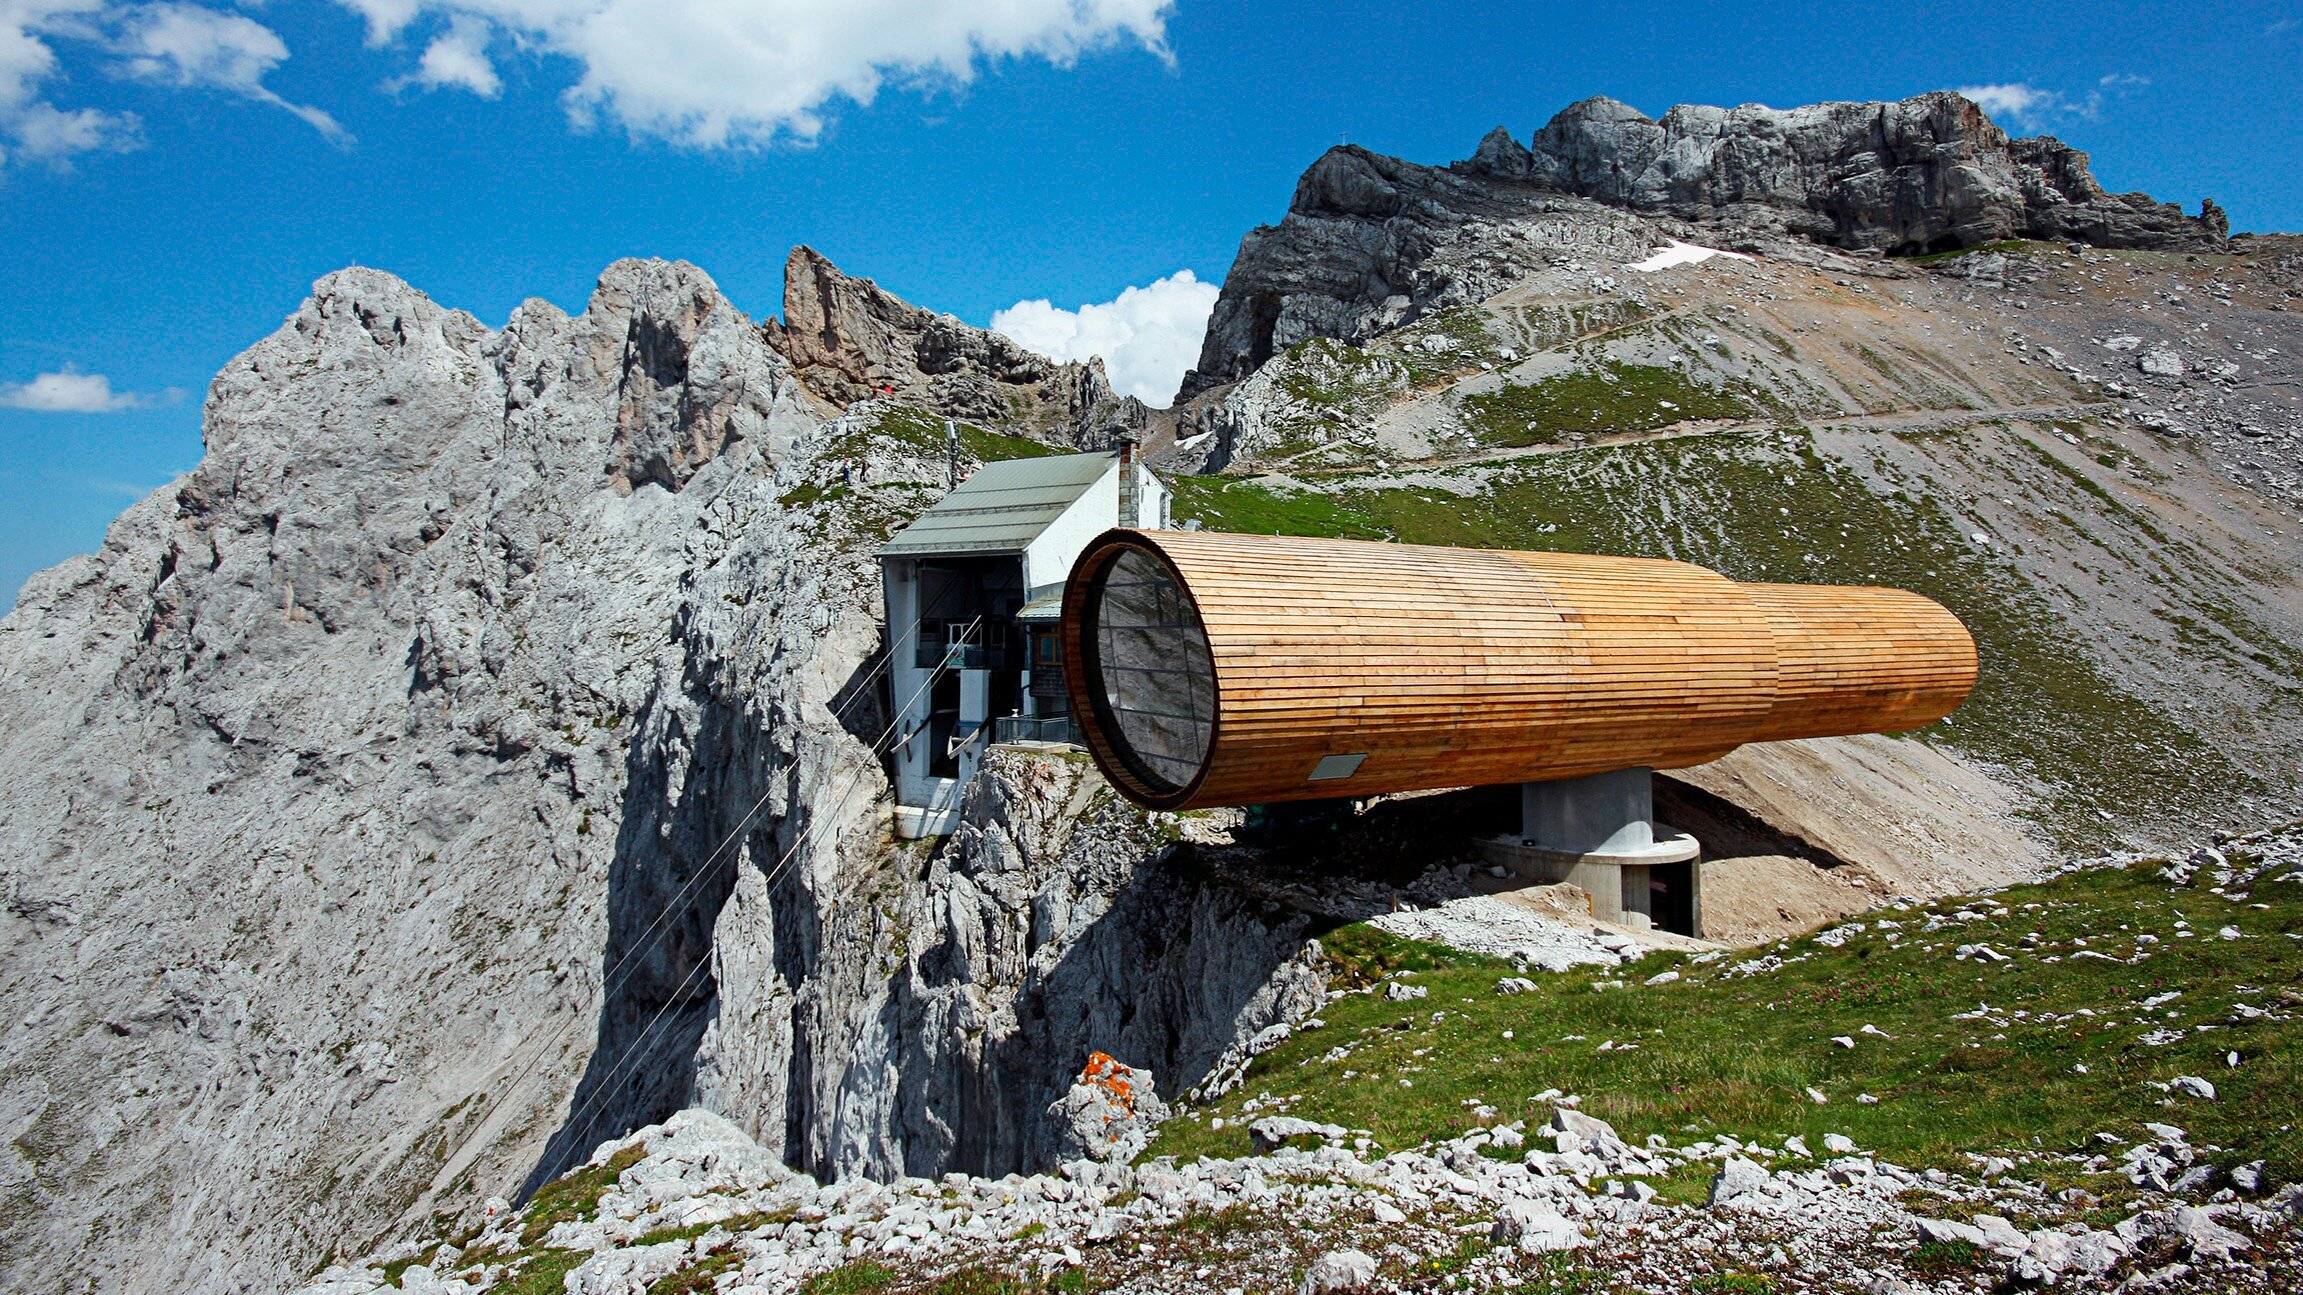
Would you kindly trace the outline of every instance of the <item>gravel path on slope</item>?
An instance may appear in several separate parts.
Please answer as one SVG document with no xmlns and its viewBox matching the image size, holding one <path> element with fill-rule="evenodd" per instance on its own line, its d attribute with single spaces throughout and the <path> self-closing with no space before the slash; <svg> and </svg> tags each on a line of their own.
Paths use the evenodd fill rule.
<svg viewBox="0 0 2303 1295">
<path fill-rule="evenodd" d="M 1434 907 L 1382 914 L 1368 919 L 1368 924 L 1395 936 L 1444 944 L 1466 951 L 1538 965 L 1553 971 L 1584 964 L 1614 965 L 1621 960 L 1600 932 L 1545 918 L 1522 907 L 1491 896 L 1475 895 L 1452 899 Z M 1629 947 L 1629 937 L 1613 936 L 1614 943 Z"/>
</svg>

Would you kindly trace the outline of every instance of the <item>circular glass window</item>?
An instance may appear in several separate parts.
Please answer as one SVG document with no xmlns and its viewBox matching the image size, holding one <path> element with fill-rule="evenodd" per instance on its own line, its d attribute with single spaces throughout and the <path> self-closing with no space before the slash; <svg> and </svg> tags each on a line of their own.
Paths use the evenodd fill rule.
<svg viewBox="0 0 2303 1295">
<path fill-rule="evenodd" d="M 1130 770 L 1157 792 L 1173 792 L 1191 783 L 1204 765 L 1212 740 L 1216 708 L 1215 678 L 1206 633 L 1189 595 L 1159 558 L 1131 546 L 1104 568 L 1087 603 L 1091 609 L 1089 683 L 1107 737 Z"/>
</svg>

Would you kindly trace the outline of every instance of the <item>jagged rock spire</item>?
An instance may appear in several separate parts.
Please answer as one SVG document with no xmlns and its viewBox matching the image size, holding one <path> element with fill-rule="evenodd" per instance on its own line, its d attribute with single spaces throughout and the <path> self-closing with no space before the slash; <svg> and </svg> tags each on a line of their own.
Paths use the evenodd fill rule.
<svg viewBox="0 0 2303 1295">
<path fill-rule="evenodd" d="M 1028 350 L 1007 337 L 910 304 L 869 280 L 845 275 L 815 248 L 794 247 L 786 261 L 783 321 L 766 325 L 767 340 L 791 362 L 807 389 L 836 410 L 872 397 L 895 398 L 947 416 L 1006 427 L 1051 443 L 1088 448 L 1106 448 L 1116 434 L 1142 429 L 1148 413 L 1140 402 L 1114 394 L 1099 360 L 1060 363 Z"/>
</svg>

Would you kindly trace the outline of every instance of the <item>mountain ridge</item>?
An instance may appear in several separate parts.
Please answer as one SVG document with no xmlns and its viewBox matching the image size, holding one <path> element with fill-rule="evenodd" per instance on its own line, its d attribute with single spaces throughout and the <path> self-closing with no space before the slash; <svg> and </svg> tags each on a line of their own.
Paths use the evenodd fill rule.
<svg viewBox="0 0 2303 1295">
<path fill-rule="evenodd" d="M 2064 239 L 2107 247 L 2208 249 L 2228 237 L 2227 221 L 2210 201 L 2196 218 L 2141 194 L 2108 195 L 2091 177 L 2086 155 L 2051 138 L 2012 139 L 1962 95 L 1940 91 L 1895 103 L 1828 103 L 1795 108 L 1675 106 L 1659 122 L 1614 99 L 1591 97 L 1560 111 L 1524 145 L 1498 126 L 1467 161 L 1428 167 L 1345 145 L 1330 149 L 1302 175 L 1283 221 L 1246 234 L 1218 301 L 1200 359 L 1179 385 L 1179 401 L 1247 375 L 1274 351 L 1318 335 L 1360 340 L 1373 328 L 1486 295 L 1484 279 L 1456 288 L 1453 275 L 1424 273 L 1425 262 L 1469 222 L 1541 212 L 1548 200 L 1583 199 L 1615 210 L 1682 220 L 1730 243 L 1791 239 L 1858 252 L 1903 255 L 1954 250 L 2014 238 Z"/>
</svg>

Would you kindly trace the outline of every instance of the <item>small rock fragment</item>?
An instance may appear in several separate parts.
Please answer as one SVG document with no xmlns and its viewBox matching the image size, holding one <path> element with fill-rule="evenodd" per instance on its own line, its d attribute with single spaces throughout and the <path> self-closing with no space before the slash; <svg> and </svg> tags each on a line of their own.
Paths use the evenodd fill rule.
<svg viewBox="0 0 2303 1295">
<path fill-rule="evenodd" d="M 1586 1239 L 1579 1227 L 1546 1204 L 1516 1199 L 1507 1203 L 1499 1212 L 1490 1229 L 1490 1239 L 1497 1245 L 1516 1245 L 1525 1252 L 1539 1253 L 1572 1249 L 1582 1245 Z"/>
<path fill-rule="evenodd" d="M 1297 1288 L 1298 1295 L 1317 1295 L 1364 1286 L 1374 1281 L 1378 1271 L 1377 1261 L 1355 1248 L 1328 1252 L 1311 1262 Z"/>
</svg>

